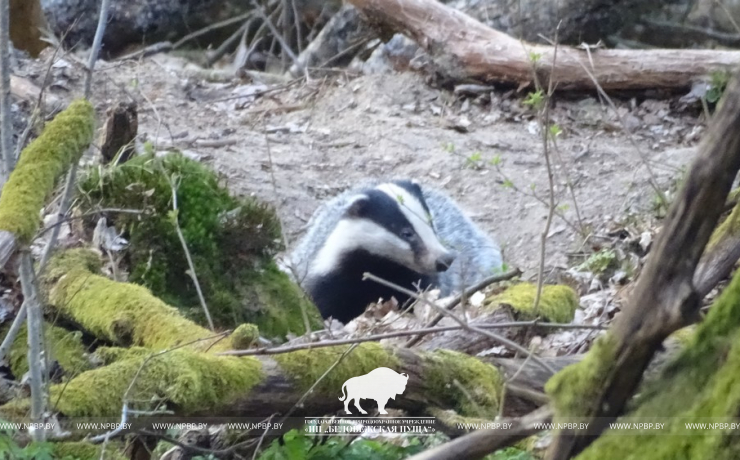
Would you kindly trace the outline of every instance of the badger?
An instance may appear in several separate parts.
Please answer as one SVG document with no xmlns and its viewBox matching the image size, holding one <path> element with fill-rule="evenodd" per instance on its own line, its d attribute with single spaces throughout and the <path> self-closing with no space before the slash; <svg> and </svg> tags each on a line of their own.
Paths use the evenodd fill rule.
<svg viewBox="0 0 740 460">
<path fill-rule="evenodd" d="M 447 195 L 411 180 L 393 180 L 348 190 L 320 206 L 309 221 L 307 232 L 283 262 L 283 266 L 305 290 L 324 318 L 332 317 L 344 324 L 362 314 L 370 303 L 395 297 L 401 304 L 409 298 L 393 289 L 370 280 L 362 280 L 365 271 L 410 290 L 438 288 L 443 297 L 462 290 L 501 269 L 502 259 L 499 246 L 474 224 Z"/>
</svg>

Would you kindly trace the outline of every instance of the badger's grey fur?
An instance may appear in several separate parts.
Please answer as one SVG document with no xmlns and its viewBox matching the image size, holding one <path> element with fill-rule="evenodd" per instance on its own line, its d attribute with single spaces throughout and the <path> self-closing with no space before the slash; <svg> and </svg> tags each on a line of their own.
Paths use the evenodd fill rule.
<svg viewBox="0 0 740 460">
<path fill-rule="evenodd" d="M 285 261 L 286 268 L 310 295 L 325 318 L 331 316 L 344 323 L 362 314 L 369 303 L 394 296 L 401 302 L 407 301 L 406 296 L 372 281 L 362 281 L 362 273 L 369 272 L 410 289 L 418 282 L 422 288 L 430 286 L 439 288 L 443 297 L 475 283 L 501 268 L 502 261 L 499 247 L 470 220 L 446 194 L 406 180 L 369 184 L 347 191 L 323 204 L 314 214 L 308 224 L 308 231 Z"/>
</svg>

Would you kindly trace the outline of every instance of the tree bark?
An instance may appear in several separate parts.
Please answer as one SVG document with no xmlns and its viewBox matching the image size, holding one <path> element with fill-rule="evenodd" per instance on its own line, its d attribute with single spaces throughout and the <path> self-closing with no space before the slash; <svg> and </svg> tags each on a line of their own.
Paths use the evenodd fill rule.
<svg viewBox="0 0 740 460">
<path fill-rule="evenodd" d="M 740 167 L 740 79 L 736 77 L 731 82 L 702 142 L 699 155 L 693 164 L 685 183 L 673 204 L 647 263 L 626 306 L 607 335 L 582 363 L 567 368 L 547 384 L 561 416 L 584 416 L 589 428 L 581 431 L 561 431 L 554 440 L 549 453 L 549 459 L 568 459 L 582 451 L 623 411 L 625 404 L 634 393 L 648 364 L 661 343 L 670 333 L 697 320 L 702 302 L 692 283 L 700 258 L 722 212 L 733 181 Z M 574 388 L 581 388 L 597 396 L 578 407 L 570 407 L 566 394 Z"/>
<path fill-rule="evenodd" d="M 590 51 L 564 46 L 545 46 L 526 43 L 488 27 L 458 11 L 432 0 L 350 0 L 371 22 L 386 33 L 400 32 L 409 35 L 428 52 L 438 72 L 444 77 L 455 82 L 471 80 L 515 86 L 531 85 L 535 73 L 544 87 L 552 77 L 558 90 L 578 90 L 593 89 L 595 85 L 590 73 L 605 90 L 688 89 L 695 80 L 708 76 L 713 71 L 724 69 L 729 70 L 740 63 L 740 51 L 688 50 L 613 50 L 595 49 Z"/>
</svg>

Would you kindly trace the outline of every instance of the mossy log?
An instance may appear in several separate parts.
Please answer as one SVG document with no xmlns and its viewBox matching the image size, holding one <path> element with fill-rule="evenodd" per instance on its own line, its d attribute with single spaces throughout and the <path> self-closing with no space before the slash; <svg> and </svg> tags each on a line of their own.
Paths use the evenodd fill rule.
<svg viewBox="0 0 740 460">
<path fill-rule="evenodd" d="M 44 328 L 47 355 L 49 362 L 56 362 L 65 376 L 72 376 L 92 368 L 92 364 L 86 355 L 86 348 L 82 342 L 82 334 L 78 331 L 69 331 L 63 328 L 45 323 Z M 28 360 L 27 329 L 23 328 L 18 334 L 11 347 L 8 361 L 14 376 L 19 380 L 28 370 Z"/>
<path fill-rule="evenodd" d="M 87 100 L 79 100 L 74 102 L 47 125 L 41 135 L 27 146 L 22 152 L 17 165 L 3 188 L 0 198 L 0 267 L 4 265 L 13 253 L 17 244 L 29 244 L 39 226 L 39 211 L 43 206 L 47 197 L 53 190 L 57 179 L 68 167 L 77 162 L 92 139 L 95 119 L 92 105 Z"/>
<path fill-rule="evenodd" d="M 502 393 L 502 380 L 495 367 L 463 354 L 441 350 L 434 352 L 419 352 L 403 349 L 388 349 L 378 344 L 366 343 L 358 346 L 341 359 L 349 347 L 337 347 L 292 352 L 274 357 L 240 357 L 222 356 L 183 348 L 160 354 L 135 349 L 128 357 L 124 351 L 117 361 L 101 368 L 85 372 L 65 383 L 51 386 L 50 393 L 58 411 L 66 417 L 119 417 L 125 394 L 130 408 L 152 410 L 146 404 L 164 404 L 178 416 L 231 417 L 237 416 L 266 417 L 274 413 L 287 413 L 335 362 L 340 361 L 313 390 L 293 414 L 298 417 L 339 412 L 343 405 L 336 400 L 342 393 L 342 385 L 347 379 L 365 374 L 378 367 L 387 367 L 409 375 L 406 391 L 388 405 L 418 414 L 439 408 L 474 417 L 493 418 L 497 413 Z M 16 399 L 0 408 L 3 417 L 16 420 L 22 419 L 27 415 L 29 400 Z"/>
<path fill-rule="evenodd" d="M 47 289 L 49 302 L 57 311 L 89 333 L 108 342 L 122 346 L 140 346 L 155 351 L 167 349 L 192 341 L 204 339 L 192 346 L 195 350 L 203 350 L 212 348 L 218 351 L 228 348 L 229 344 L 220 337 L 214 337 L 214 333 L 182 317 L 179 312 L 152 295 L 148 289 L 134 284 L 116 282 L 99 274 L 101 256 L 87 249 L 73 249 L 60 253 L 51 259 L 41 279 Z"/>
<path fill-rule="evenodd" d="M 391 406 L 406 409 L 414 413 L 423 413 L 429 408 L 452 409 L 463 415 L 491 418 L 497 414 L 502 392 L 502 380 L 495 367 L 463 354 L 442 350 L 431 352 L 387 348 L 375 343 L 364 343 L 349 351 L 350 345 L 298 351 L 272 357 L 248 357 L 218 356 L 217 352 L 229 347 L 231 341 L 212 337 L 213 333 L 183 318 L 176 309 L 166 305 L 140 286 L 114 282 L 92 272 L 99 264 L 98 256 L 91 251 L 79 249 L 62 252 L 51 260 L 43 280 L 52 308 L 87 331 L 107 341 L 136 346 L 130 349 L 100 349 L 99 353 L 109 365 L 80 374 L 62 385 L 53 385 L 50 390 L 52 399 L 63 416 L 119 416 L 125 395 L 139 404 L 160 404 L 164 402 L 179 415 L 218 415 L 267 416 L 276 412 L 285 414 L 319 380 L 295 415 L 311 415 L 335 412 L 343 407 L 336 399 L 341 393 L 342 384 L 349 378 L 365 374 L 378 367 L 388 367 L 410 376 L 406 390 Z M 28 400 L 16 400 L 0 408 L 0 413 L 14 419 L 22 418 L 27 411 Z M 242 345 L 245 334 L 239 333 L 237 343 Z M 332 371 L 320 379 L 331 367 Z"/>
</svg>

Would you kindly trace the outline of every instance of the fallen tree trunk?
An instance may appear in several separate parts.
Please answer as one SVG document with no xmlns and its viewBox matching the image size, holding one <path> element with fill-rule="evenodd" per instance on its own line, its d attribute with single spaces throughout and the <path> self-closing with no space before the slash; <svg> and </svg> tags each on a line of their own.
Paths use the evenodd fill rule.
<svg viewBox="0 0 740 460">
<path fill-rule="evenodd" d="M 406 389 L 391 406 L 422 414 L 431 408 L 452 409 L 463 415 L 494 417 L 497 413 L 502 393 L 502 380 L 495 367 L 463 354 L 444 350 L 428 352 L 382 346 L 372 343 L 301 350 L 279 355 L 254 357 L 220 356 L 216 354 L 240 343 L 244 328 L 240 327 L 227 340 L 187 320 L 142 287 L 113 281 L 94 273 L 100 266 L 99 256 L 86 249 L 73 249 L 59 254 L 50 261 L 42 279 L 51 306 L 66 319 L 80 325 L 82 329 L 105 341 L 134 346 L 130 348 L 100 348 L 97 353 L 106 366 L 84 372 L 64 384 L 53 386 L 50 391 L 60 413 L 67 417 L 119 417 L 124 403 L 139 410 L 152 410 L 164 401 L 179 416 L 205 416 L 212 417 L 239 416 L 266 417 L 274 413 L 287 413 L 307 394 L 294 415 L 315 415 L 336 412 L 344 406 L 335 399 L 342 394 L 342 384 L 349 378 L 365 374 L 379 367 L 387 367 L 410 375 Z M 0 409 L 4 415 L 17 419 L 25 416 L 28 400 L 13 400 Z"/>
<path fill-rule="evenodd" d="M 590 51 L 564 46 L 545 46 L 526 43 L 488 27 L 460 12 L 433 0 L 349 0 L 352 4 L 366 16 L 370 22 L 389 34 L 397 32 L 407 34 L 428 52 L 438 72 L 451 81 L 471 80 L 517 86 L 532 84 L 534 70 L 544 87 L 551 77 L 559 90 L 576 90 L 593 89 L 595 85 L 590 73 L 605 90 L 682 89 L 690 87 L 692 83 L 718 70 L 730 70 L 740 63 L 740 51 L 690 50 L 614 50 L 594 49 Z"/>
</svg>

